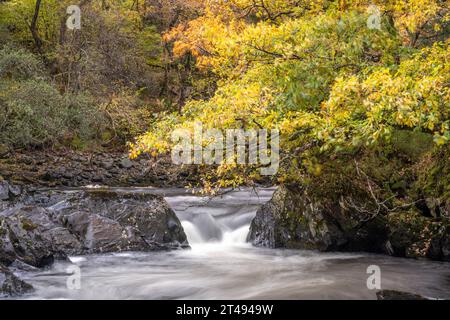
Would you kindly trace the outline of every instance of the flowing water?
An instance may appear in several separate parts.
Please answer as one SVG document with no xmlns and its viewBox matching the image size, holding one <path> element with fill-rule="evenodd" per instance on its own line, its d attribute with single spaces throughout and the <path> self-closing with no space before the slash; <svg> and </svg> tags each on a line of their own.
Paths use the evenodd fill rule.
<svg viewBox="0 0 450 320">
<path fill-rule="evenodd" d="M 260 205 L 270 199 L 273 189 L 259 190 L 258 194 L 250 190 L 231 192 L 213 199 L 198 197 L 179 189 L 163 190 L 152 190 L 148 191 L 163 193 L 181 220 L 192 249 L 168 252 L 144 253 L 127 253 L 71 257 L 71 262 L 81 268 L 81 286 L 79 290 L 67 289 L 69 263 L 57 263 L 51 269 L 36 273 L 27 273 L 20 275 L 37 289 L 29 298 L 34 299 L 376 299 L 375 291 L 367 288 L 367 267 L 377 265 L 381 270 L 381 289 L 391 289 L 415 293 L 434 298 L 450 299 L 450 268 L 448 263 L 412 260 L 360 253 L 322 253 L 311 251 L 302 251 L 255 248 L 245 242 L 250 223 Z"/>
</svg>

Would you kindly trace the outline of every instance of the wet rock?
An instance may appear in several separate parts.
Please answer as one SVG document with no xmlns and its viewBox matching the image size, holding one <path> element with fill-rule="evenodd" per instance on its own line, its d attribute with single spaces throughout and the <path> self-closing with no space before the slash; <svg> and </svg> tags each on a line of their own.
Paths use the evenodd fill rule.
<svg viewBox="0 0 450 320">
<path fill-rule="evenodd" d="M 9 265 L 18 260 L 31 266 L 41 268 L 52 264 L 55 259 L 67 259 L 66 252 L 81 252 L 81 246 L 77 239 L 64 228 L 51 220 L 46 209 L 39 207 L 27 206 L 12 211 L 5 217 L 0 218 L 0 260 L 7 265 Z"/>
<path fill-rule="evenodd" d="M 353 216 L 358 216 L 339 204 L 329 204 L 311 199 L 305 190 L 295 190 L 285 187 L 280 187 L 274 194 L 272 200 L 260 208 L 252 222 L 248 239 L 252 243 L 257 246 L 276 248 L 309 249 L 315 249 L 325 251 L 355 251 L 384 252 L 387 238 L 385 221 L 380 217 L 367 222 L 362 222 Z"/>
<path fill-rule="evenodd" d="M 397 291 L 393 290 L 383 290 L 376 293 L 378 301 L 379 300 L 430 300 L 420 295 L 410 293 Z"/>
<path fill-rule="evenodd" d="M 29 284 L 20 279 L 16 276 L 8 269 L 4 266 L 0 264 L 0 297 L 10 297 L 19 296 L 33 291 L 33 287 Z"/>
<path fill-rule="evenodd" d="M 437 218 L 441 217 L 450 218 L 450 200 L 445 200 L 441 198 L 427 198 L 425 201 L 427 209 L 433 217 Z"/>
<path fill-rule="evenodd" d="M 450 226 L 442 228 L 441 232 L 437 233 L 431 240 L 427 253 L 427 257 L 434 260 L 438 260 L 443 261 L 450 262 Z"/>
<path fill-rule="evenodd" d="M 257 246 L 276 248 L 313 249 L 324 251 L 361 251 L 379 253 L 385 253 L 393 256 L 415 258 L 428 258 L 441 261 L 450 261 L 450 222 L 444 217 L 426 217 L 415 211 L 395 212 L 385 215 L 380 214 L 367 217 L 360 212 L 348 207 L 343 204 L 350 201 L 333 201 L 324 196 L 320 201 L 309 197 L 307 190 L 282 186 L 274 194 L 272 200 L 259 209 L 251 225 L 248 241 Z M 357 207 L 364 207 L 364 199 L 357 199 L 353 198 L 350 202 Z"/>
<path fill-rule="evenodd" d="M 2 212 L 0 216 L 0 262 L 6 266 L 23 265 L 39 268 L 48 266 L 58 259 L 67 259 L 67 255 L 129 251 L 144 251 L 176 249 L 189 247 L 186 236 L 180 222 L 162 196 L 142 193 L 124 192 L 116 192 L 105 189 L 99 190 L 58 192 L 42 192 L 29 197 L 21 206 L 12 207 Z"/>
<path fill-rule="evenodd" d="M 11 185 L 10 183 L 9 188 L 10 195 L 17 197 L 21 195 L 22 193 L 22 188 L 19 186 Z"/>
<path fill-rule="evenodd" d="M 106 190 L 94 190 L 76 194 L 67 200 L 65 207 L 53 213 L 69 231 L 75 234 L 82 240 L 84 246 L 88 252 L 112 252 L 133 250 L 144 251 L 166 249 L 174 249 L 188 246 L 186 236 L 179 220 L 163 198 L 157 195 L 127 192 L 117 192 Z"/>
<path fill-rule="evenodd" d="M 111 186 L 150 185 L 154 186 L 173 185 L 185 185 L 197 175 L 193 167 L 181 167 L 172 163 L 169 157 L 161 163 L 160 158 L 156 166 L 155 160 L 144 159 L 130 160 L 127 155 L 121 152 L 98 153 L 61 150 L 36 150 L 31 153 L 27 151 L 23 153 L 17 152 L 7 161 L 2 162 L 2 176 L 9 180 L 14 176 L 14 181 L 38 188 L 63 186 L 72 187 L 99 184 Z M 156 178 L 167 175 L 161 179 Z"/>
<path fill-rule="evenodd" d="M 8 200 L 9 198 L 9 184 L 5 181 L 0 181 L 0 200 Z"/>
</svg>

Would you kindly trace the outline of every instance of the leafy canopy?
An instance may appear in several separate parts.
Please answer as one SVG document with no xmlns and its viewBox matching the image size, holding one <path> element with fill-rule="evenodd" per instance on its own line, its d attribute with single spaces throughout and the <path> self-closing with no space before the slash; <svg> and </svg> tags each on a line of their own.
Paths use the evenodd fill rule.
<svg viewBox="0 0 450 320">
<path fill-rule="evenodd" d="M 292 179 L 305 173 L 320 174 L 317 158 L 331 159 L 341 152 L 353 152 L 361 148 L 379 148 L 388 144 L 395 130 L 419 131 L 432 135 L 437 147 L 447 145 L 450 140 L 449 119 L 449 74 L 448 6 L 443 1 L 375 1 L 380 11 L 381 30 L 368 28 L 367 21 L 372 12 L 368 11 L 369 1 L 210 1 L 203 16 L 186 24 L 181 24 L 165 35 L 165 40 L 174 42 L 174 54 L 180 56 L 189 52 L 195 55 L 198 69 L 213 71 L 219 77 L 218 90 L 210 100 L 194 100 L 187 103 L 182 113 L 164 116 L 148 133 L 138 138 L 131 148 L 133 158 L 145 151 L 155 154 L 170 151 L 170 132 L 177 128 L 192 128 L 195 122 L 201 121 L 205 127 L 224 129 L 231 128 L 277 128 L 281 130 L 283 161 L 283 169 L 278 178 L 282 181 Z M 223 165 L 207 176 L 224 178 L 216 181 L 220 186 L 234 185 L 237 179 L 241 182 L 254 177 L 254 170 Z"/>
</svg>

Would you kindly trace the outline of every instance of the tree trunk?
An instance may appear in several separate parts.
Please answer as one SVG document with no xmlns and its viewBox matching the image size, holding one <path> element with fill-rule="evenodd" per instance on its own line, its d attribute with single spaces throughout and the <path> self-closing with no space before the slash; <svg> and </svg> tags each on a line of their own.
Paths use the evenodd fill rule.
<svg viewBox="0 0 450 320">
<path fill-rule="evenodd" d="M 39 36 L 37 28 L 37 25 L 39 14 L 41 4 L 41 0 L 36 0 L 35 8 L 33 18 L 30 26 L 30 30 L 38 52 L 42 54 L 42 42 Z"/>
</svg>

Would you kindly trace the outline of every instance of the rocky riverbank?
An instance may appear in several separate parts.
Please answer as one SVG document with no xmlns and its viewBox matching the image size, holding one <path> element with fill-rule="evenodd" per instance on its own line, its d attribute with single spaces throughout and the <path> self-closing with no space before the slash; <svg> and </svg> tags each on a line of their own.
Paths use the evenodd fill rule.
<svg viewBox="0 0 450 320">
<path fill-rule="evenodd" d="M 275 193 L 271 201 L 261 207 L 252 223 L 248 240 L 257 246 L 275 248 L 312 249 L 324 251 L 359 251 L 381 253 L 401 257 L 419 258 L 423 257 L 441 261 L 450 261 L 450 201 L 444 202 L 439 208 L 440 216 L 427 216 L 421 215 L 419 210 L 400 211 L 386 214 L 374 211 L 364 215 L 353 208 L 362 207 L 365 203 L 360 203 L 352 207 L 346 206 L 343 201 L 330 202 L 326 197 L 318 200 L 309 195 L 307 188 L 290 187 L 280 187 Z"/>
<path fill-rule="evenodd" d="M 169 156 L 156 159 L 149 157 L 144 157 L 134 160 L 130 160 L 127 154 L 122 152 L 84 152 L 69 150 L 37 150 L 30 152 L 11 152 L 0 154 L 0 181 L 7 180 L 17 186 L 38 187 L 78 187 L 90 185 L 125 186 L 153 186 L 157 187 L 178 186 L 183 186 L 195 181 L 196 171 L 196 166 L 174 166 Z"/>
<path fill-rule="evenodd" d="M 67 259 L 67 255 L 77 255 L 112 252 L 168 250 L 189 247 L 179 219 L 161 196 L 130 192 L 116 192 L 109 189 L 81 188 L 90 185 L 125 186 L 183 186 L 196 181 L 198 174 L 195 167 L 181 167 L 172 165 L 170 159 L 143 158 L 133 161 L 122 153 L 86 153 L 70 151 L 37 151 L 29 155 L 20 153 L 4 155 L 0 160 L 0 295 L 18 295 L 28 292 L 33 289 L 14 274 L 14 270 L 30 270 L 49 267 L 56 259 Z M 391 212 L 384 212 L 370 203 L 373 199 L 352 195 L 337 197 L 323 191 L 318 195 L 304 186 L 298 185 L 282 186 L 275 193 L 271 201 L 261 207 L 252 222 L 248 240 L 256 246 L 275 248 L 306 249 L 325 251 L 354 251 L 381 253 L 393 256 L 415 258 L 427 258 L 440 261 L 450 261 L 450 201 L 429 197 L 410 207 L 403 207 Z"/>
<path fill-rule="evenodd" d="M 17 295 L 30 291 L 31 287 L 16 277 L 10 270 L 26 270 L 49 267 L 56 260 L 66 260 L 68 255 L 131 251 L 147 251 L 181 249 L 189 247 L 186 236 L 179 220 L 173 211 L 162 197 L 158 195 L 129 192 L 117 192 L 106 189 L 89 189 L 77 191 L 47 191 L 24 193 L 17 187 L 3 181 L 1 184 L 3 192 L 2 207 L 0 211 L 0 295 Z"/>
</svg>

